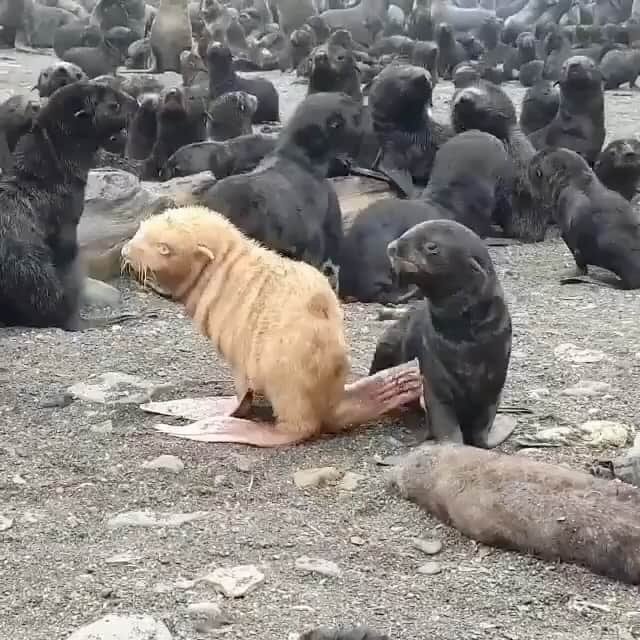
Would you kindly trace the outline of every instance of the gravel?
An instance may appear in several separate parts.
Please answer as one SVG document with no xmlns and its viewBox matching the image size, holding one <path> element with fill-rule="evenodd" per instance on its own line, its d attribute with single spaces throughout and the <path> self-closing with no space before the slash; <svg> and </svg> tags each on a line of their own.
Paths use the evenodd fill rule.
<svg viewBox="0 0 640 640">
<path fill-rule="evenodd" d="M 120 283 L 126 310 L 161 308 L 160 317 L 80 334 L 16 328 L 0 330 L 0 637 L 9 640 L 65 639 L 76 629 L 108 614 L 150 616 L 166 625 L 175 640 L 203 638 L 215 627 L 228 638 L 282 639 L 313 626 L 364 623 L 388 633 L 392 639 L 619 640 L 640 637 L 639 590 L 598 577 L 578 567 L 543 563 L 533 558 L 480 546 L 384 490 L 384 458 L 404 453 L 413 437 L 409 428 L 390 422 L 286 450 L 261 450 L 231 445 L 210 445 L 161 436 L 150 427 L 159 419 L 130 403 L 105 404 L 72 398 L 66 389 L 111 371 L 162 383 L 157 400 L 232 392 L 228 371 L 179 308 L 126 281 Z M 531 409 L 533 414 L 517 416 L 516 436 L 559 425 L 579 425 L 590 420 L 612 420 L 637 428 L 640 373 L 640 294 L 587 285 L 560 286 L 559 279 L 573 261 L 561 240 L 552 238 L 541 244 L 492 248 L 492 254 L 510 304 L 514 327 L 513 356 L 503 403 Z M 354 376 L 365 374 L 384 323 L 375 319 L 380 306 L 351 304 L 345 307 Z M 0 62 L 0 97 L 32 86 L 38 71 L 50 57 L 9 53 Z M 608 138 L 634 134 L 638 126 L 637 97 L 632 91 L 607 93 Z M 586 469 L 593 458 L 622 452 L 563 446 L 528 450 L 537 458 Z M 245 597 L 225 597 L 208 577 L 215 573 L 251 583 Z M 554 355 L 558 346 L 566 343 L 605 354 L 596 361 L 577 363 Z M 295 472 L 334 467 L 324 482 L 295 483 Z M 452 88 L 444 82 L 436 88 L 435 115 L 444 118 Z M 314 559 L 340 571 L 300 571 L 300 558 Z M 594 392 L 562 393 L 584 380 L 608 383 Z M 283 106 L 289 111 L 305 87 L 293 84 Z M 429 561 L 416 539 L 427 540 L 438 552 L 437 561 Z M 231 625 L 205 622 L 216 617 L 221 607 Z M 523 89 L 508 89 L 517 101 Z"/>
</svg>

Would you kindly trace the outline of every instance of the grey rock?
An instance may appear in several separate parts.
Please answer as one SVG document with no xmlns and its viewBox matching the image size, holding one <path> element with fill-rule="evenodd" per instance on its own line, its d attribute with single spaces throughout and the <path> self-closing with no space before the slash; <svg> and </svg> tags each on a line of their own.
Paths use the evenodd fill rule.
<svg viewBox="0 0 640 640">
<path fill-rule="evenodd" d="M 435 575 L 441 573 L 442 569 L 441 565 L 437 562 L 427 562 L 418 568 L 418 573 L 425 575 Z"/>
<path fill-rule="evenodd" d="M 212 585 L 225 596 L 229 598 L 235 598 L 242 597 L 254 590 L 264 581 L 265 577 L 263 573 L 254 565 L 240 565 L 235 567 L 223 568 L 219 568 L 201 579 L 206 582 Z"/>
<path fill-rule="evenodd" d="M 242 455 L 235 455 L 232 460 L 234 467 L 239 471 L 243 473 L 250 473 L 252 469 L 252 461 L 249 457 Z"/>
<path fill-rule="evenodd" d="M 144 462 L 141 466 L 145 469 L 166 471 L 174 474 L 178 474 L 184 470 L 184 464 L 179 457 L 172 455 L 161 455 L 150 461 Z"/>
<path fill-rule="evenodd" d="M 571 343 L 563 343 L 554 349 L 554 355 L 562 360 L 576 364 L 590 364 L 597 363 L 605 359 L 606 355 L 601 350 L 582 349 Z"/>
<path fill-rule="evenodd" d="M 190 604 L 187 608 L 187 612 L 193 623 L 196 631 L 200 633 L 208 633 L 231 623 L 229 616 L 223 612 L 220 606 L 214 602 L 207 601 Z"/>
<path fill-rule="evenodd" d="M 149 511 L 132 511 L 118 514 L 107 521 L 108 528 L 115 529 L 125 527 L 178 527 L 184 524 L 210 517 L 210 512 L 202 511 L 187 513 L 160 513 Z"/>
<path fill-rule="evenodd" d="M 107 420 L 91 426 L 90 428 L 91 432 L 100 435 L 106 435 L 112 433 L 113 429 L 113 425 L 111 420 Z"/>
<path fill-rule="evenodd" d="M 164 624 L 147 615 L 118 615 L 110 614 L 90 624 L 83 626 L 72 633 L 67 640 L 172 640 L 172 635 Z"/>
<path fill-rule="evenodd" d="M 601 396 L 611 392 L 612 388 L 608 383 L 599 381 L 581 380 L 576 384 L 561 391 L 562 396 L 563 395 L 578 397 L 592 397 Z"/>
<path fill-rule="evenodd" d="M 14 520 L 7 517 L 3 516 L 0 515 L 0 532 L 2 532 L 6 531 L 12 527 L 14 522 Z"/>
<path fill-rule="evenodd" d="M 79 382 L 69 387 L 67 391 L 76 399 L 103 404 L 139 404 L 147 402 L 157 394 L 172 389 L 172 384 L 156 382 L 136 376 L 118 372 L 105 372 L 85 382 Z"/>
<path fill-rule="evenodd" d="M 295 561 L 295 566 L 297 570 L 312 573 L 317 573 L 329 577 L 338 577 L 341 575 L 341 571 L 337 564 L 334 562 L 318 558 L 311 558 L 306 556 L 302 556 Z"/>
<path fill-rule="evenodd" d="M 436 539 L 432 539 L 430 540 L 418 538 L 414 538 L 412 541 L 413 546 L 427 555 L 434 555 L 438 553 L 442 550 L 442 542 Z"/>
<path fill-rule="evenodd" d="M 343 476 L 343 472 L 334 467 L 323 467 L 321 468 L 315 468 L 296 471 L 294 474 L 294 483 L 299 488 L 303 488 L 318 487 L 329 482 L 338 480 Z"/>
<path fill-rule="evenodd" d="M 105 558 L 105 563 L 109 565 L 117 565 L 134 564 L 140 560 L 141 560 L 141 556 L 136 555 L 131 552 L 122 552 L 124 553 L 117 554 L 106 559 Z"/>
</svg>

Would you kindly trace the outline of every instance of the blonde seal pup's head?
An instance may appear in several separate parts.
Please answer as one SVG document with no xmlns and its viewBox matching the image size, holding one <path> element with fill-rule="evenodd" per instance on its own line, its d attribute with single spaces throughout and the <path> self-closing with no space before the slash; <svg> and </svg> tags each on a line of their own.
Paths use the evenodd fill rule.
<svg viewBox="0 0 640 640">
<path fill-rule="evenodd" d="M 177 299 L 181 298 L 208 265 L 223 261 L 230 251 L 246 242 L 252 242 L 222 215 L 203 207 L 185 207 L 167 210 L 142 222 L 133 238 L 122 248 L 122 268 L 134 273 L 142 283 L 151 285 Z"/>
</svg>

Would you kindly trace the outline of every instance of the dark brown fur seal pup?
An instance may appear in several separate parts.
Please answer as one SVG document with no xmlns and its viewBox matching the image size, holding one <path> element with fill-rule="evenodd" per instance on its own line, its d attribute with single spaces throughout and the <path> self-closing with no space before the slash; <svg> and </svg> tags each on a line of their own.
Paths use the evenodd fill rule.
<svg viewBox="0 0 640 640">
<path fill-rule="evenodd" d="M 177 177 L 190 175 L 204 171 L 210 171 L 219 179 L 234 175 L 251 171 L 256 168 L 263 158 L 275 150 L 277 140 L 276 136 L 260 134 L 249 134 L 230 139 L 225 142 L 205 141 L 183 146 L 168 159 L 161 173 L 161 177 L 165 180 Z"/>
<path fill-rule="evenodd" d="M 232 65 L 233 60 L 231 52 L 227 46 L 218 42 L 214 42 L 207 48 L 207 60 L 209 72 L 209 93 L 211 98 L 216 98 L 225 93 L 236 91 L 244 91 L 258 98 L 258 107 L 254 117 L 253 123 L 276 122 L 280 120 L 279 109 L 279 96 L 273 84 L 264 78 L 244 78 L 237 75 Z"/>
<path fill-rule="evenodd" d="M 451 79 L 454 68 L 466 59 L 464 47 L 456 40 L 453 28 L 448 24 L 440 24 L 437 29 L 436 34 L 436 43 L 439 49 L 438 64 L 438 70 L 439 76 L 445 79 Z"/>
<path fill-rule="evenodd" d="M 210 102 L 207 111 L 207 134 L 210 139 L 216 141 L 223 141 L 252 133 L 252 121 L 258 106 L 258 101 L 256 97 L 243 91 L 236 91 L 223 94 Z"/>
<path fill-rule="evenodd" d="M 278 23 L 284 34 L 289 35 L 295 30 L 301 28 L 309 17 L 315 15 L 315 9 L 312 0 L 276 0 L 275 4 L 278 14 Z"/>
<path fill-rule="evenodd" d="M 2 30 L 0 30 L 0 43 L 11 48 L 15 47 L 16 34 L 19 28 L 22 26 L 24 13 L 25 0 L 4 0 L 0 5 L 0 25 L 2 25 Z"/>
<path fill-rule="evenodd" d="M 125 152 L 126 157 L 136 160 L 143 160 L 149 157 L 151 153 L 157 137 L 158 126 L 157 119 L 158 104 L 160 98 L 158 94 L 153 93 L 143 95 L 139 100 L 139 106 L 129 125 L 128 130 L 127 142 Z"/>
<path fill-rule="evenodd" d="M 5 135 L 9 151 L 13 152 L 19 139 L 32 128 L 33 123 L 37 115 L 40 111 L 40 103 L 37 99 L 31 98 L 26 95 L 19 94 L 10 97 L 0 104 L 0 129 Z"/>
<path fill-rule="evenodd" d="M 602 480 L 581 472 L 542 462 L 520 455 L 509 455 L 456 445 L 423 445 L 390 473 L 391 486 L 405 498 L 417 503 L 437 518 L 473 540 L 485 544 L 532 554 L 551 562 L 560 561 L 582 565 L 599 574 L 631 584 L 640 584 L 640 523 L 637 516 L 640 505 L 640 490 L 624 483 Z"/>
<path fill-rule="evenodd" d="M 628 49 L 621 46 L 612 45 L 610 49 L 603 49 L 602 56 L 599 63 L 600 70 L 602 74 L 605 90 L 611 90 L 616 89 L 623 84 L 628 84 L 631 90 L 636 86 L 636 81 L 640 72 L 640 50 L 636 49 Z"/>
<path fill-rule="evenodd" d="M 87 80 L 87 76 L 81 68 L 74 64 L 69 62 L 58 62 L 45 68 L 39 74 L 36 88 L 41 98 L 46 98 L 59 88 L 78 81 Z"/>
<path fill-rule="evenodd" d="M 330 161 L 344 149 L 350 149 L 362 135 L 363 107 L 347 96 L 335 93 L 318 93 L 307 97 L 299 106 L 280 134 L 275 152 L 267 156 L 253 172 L 226 178 L 198 196 L 198 202 L 225 215 L 246 234 L 288 257 L 305 261 L 322 270 L 330 277 L 337 280 L 342 235 L 342 221 L 339 203 L 333 187 L 326 179 Z"/>
<path fill-rule="evenodd" d="M 560 95 L 550 82 L 544 80 L 527 89 L 522 100 L 521 110 L 519 120 L 520 126 L 524 134 L 528 136 L 535 131 L 540 130 L 551 122 L 557 113 L 560 101 Z"/>
<path fill-rule="evenodd" d="M 476 85 L 457 91 L 452 101 L 452 124 L 457 132 L 477 129 L 490 133 L 504 143 L 513 164 L 513 174 L 515 178 L 511 186 L 511 207 L 502 207 L 495 221 L 501 226 L 507 236 L 517 238 L 527 242 L 538 242 L 544 239 L 548 225 L 550 213 L 533 194 L 529 180 L 527 169 L 535 150 L 527 138 L 518 127 L 515 108 L 510 98 L 501 88 L 490 82 L 480 81 Z"/>
<path fill-rule="evenodd" d="M 62 57 L 64 61 L 74 64 L 81 68 L 90 79 L 103 75 L 115 74 L 118 67 L 122 62 L 124 58 L 120 43 L 120 38 L 119 34 L 107 32 L 99 45 L 95 47 L 75 47 L 66 51 Z M 119 26 L 113 29 L 120 29 Z"/>
<path fill-rule="evenodd" d="M 350 33 L 344 30 L 339 30 L 332 33 L 327 43 L 319 46 L 310 54 L 310 73 L 308 89 L 308 94 L 332 91 L 345 93 L 355 100 L 362 100 L 360 76 L 353 54 L 353 43 Z"/>
<path fill-rule="evenodd" d="M 337 629 L 319 628 L 304 632 L 298 640 L 390 640 L 388 636 L 363 626 L 359 626 L 349 629 Z"/>
<path fill-rule="evenodd" d="M 630 202 L 636 194 L 640 180 L 640 142 L 633 138 L 614 140 L 602 150 L 594 166 L 594 171 L 600 181 L 608 188 L 619 193 Z"/>
<path fill-rule="evenodd" d="M 61 88 L 53 94 L 38 115 L 31 131 L 23 136 L 14 152 L 15 166 L 0 182 L 0 324 L 58 328 L 78 330 L 86 326 L 79 314 L 82 277 L 79 271 L 76 229 L 84 207 L 85 184 L 97 150 L 109 137 L 126 126 L 127 118 L 136 106 L 130 97 L 104 86 L 88 82 L 77 82 Z"/>
<path fill-rule="evenodd" d="M 99 45 L 102 40 L 102 35 L 99 28 L 95 25 L 87 24 L 83 21 L 77 20 L 61 27 L 57 29 L 54 36 L 53 47 L 57 56 L 61 58 L 67 50 L 76 47 L 95 47 Z"/>
<path fill-rule="evenodd" d="M 150 36 L 150 43 L 152 52 L 155 59 L 155 72 L 162 73 L 168 71 L 181 72 L 180 55 L 185 50 L 192 50 L 192 32 L 187 0 L 161 0 L 159 9 L 152 26 Z"/>
<path fill-rule="evenodd" d="M 568 149 L 542 150 L 533 158 L 529 168 L 530 177 L 533 185 L 554 210 L 554 217 L 561 231 L 562 237 L 573 256 L 580 273 L 586 275 L 589 264 L 613 271 L 620 279 L 624 287 L 631 289 L 640 288 L 640 215 L 622 195 L 603 186 L 583 157 Z"/>
<path fill-rule="evenodd" d="M 383 172 L 404 173 L 409 177 L 409 188 L 412 179 L 417 185 L 425 185 L 429 178 L 436 152 L 440 145 L 453 135 L 451 129 L 433 120 L 429 113 L 432 100 L 432 83 L 428 72 L 424 68 L 403 64 L 396 64 L 386 67 L 374 80 L 369 93 L 369 102 L 374 128 L 380 148 L 378 166 Z"/>
<path fill-rule="evenodd" d="M 104 33 L 115 27 L 127 27 L 133 30 L 137 39 L 145 36 L 146 18 L 146 9 L 144 0 L 98 0 L 95 4 L 91 16 L 91 23 L 99 27 L 102 32 Z"/>
<path fill-rule="evenodd" d="M 554 119 L 545 127 L 531 134 L 529 138 L 536 149 L 554 148 L 563 147 L 580 153 L 592 166 L 600 152 L 605 139 L 604 98 L 601 73 L 593 60 L 583 56 L 573 56 L 564 62 L 559 82 L 560 88 L 560 101 L 558 111 Z"/>
<path fill-rule="evenodd" d="M 423 379 L 422 405 L 427 414 L 427 431 L 438 441 L 448 441 L 488 448 L 499 445 L 511 432 L 498 433 L 492 429 L 506 377 L 510 358 L 512 329 L 510 316 L 503 293 L 485 243 L 467 227 L 450 220 L 434 220 L 417 225 L 388 245 L 388 254 L 394 268 L 406 281 L 416 285 L 427 300 L 416 304 L 405 316 L 390 327 L 379 340 L 371 367 L 371 373 L 418 358 Z"/>
<path fill-rule="evenodd" d="M 53 47 L 54 37 L 57 30 L 64 25 L 75 22 L 76 18 L 72 13 L 55 6 L 46 6 L 34 0 L 24 0 L 24 12 L 22 25 L 22 29 L 24 33 L 24 42 L 29 46 L 35 48 L 49 48 Z"/>
<path fill-rule="evenodd" d="M 145 164 L 144 178 L 148 180 L 155 180 L 159 179 L 160 172 L 169 157 L 182 146 L 204 140 L 206 136 L 204 107 L 200 108 L 188 101 L 188 89 L 173 88 L 165 91 L 161 94 L 157 109 L 157 135 L 151 153 Z"/>
<path fill-rule="evenodd" d="M 181 209 L 172 209 L 143 221 L 135 235 L 122 249 L 123 263 L 143 281 L 152 280 L 183 306 L 200 332 L 211 339 L 216 348 L 232 367 L 237 399 L 220 399 L 221 412 L 185 428 L 157 426 L 162 432 L 207 442 L 234 442 L 263 447 L 283 446 L 300 443 L 325 433 L 343 432 L 417 398 L 420 390 L 420 376 L 412 364 L 346 385 L 349 368 L 341 305 L 325 277 L 307 264 L 285 258 L 251 240 L 221 214 L 202 207 L 188 207 Z M 255 393 L 264 395 L 273 408 L 276 424 L 247 420 Z"/>
</svg>

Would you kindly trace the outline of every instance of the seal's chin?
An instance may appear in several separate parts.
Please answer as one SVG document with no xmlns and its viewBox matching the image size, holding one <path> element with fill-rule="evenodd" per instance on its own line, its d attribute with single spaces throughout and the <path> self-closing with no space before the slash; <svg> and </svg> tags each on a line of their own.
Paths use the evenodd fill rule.
<svg viewBox="0 0 640 640">
<path fill-rule="evenodd" d="M 410 261 L 396 256 L 392 257 L 389 257 L 393 269 L 397 274 L 406 273 L 418 273 L 421 269 L 417 265 Z"/>
</svg>

